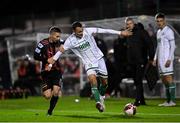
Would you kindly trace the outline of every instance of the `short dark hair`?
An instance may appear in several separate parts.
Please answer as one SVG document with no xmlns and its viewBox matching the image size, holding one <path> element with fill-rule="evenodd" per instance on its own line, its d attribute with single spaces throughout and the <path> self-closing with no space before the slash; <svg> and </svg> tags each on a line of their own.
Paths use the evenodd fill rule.
<svg viewBox="0 0 180 123">
<path fill-rule="evenodd" d="M 133 21 L 134 22 L 133 18 L 128 17 L 125 19 L 125 23 L 127 23 L 127 21 Z"/>
<path fill-rule="evenodd" d="M 53 27 L 50 27 L 49 32 L 50 34 L 54 32 L 61 33 L 61 29 L 55 26 L 51 26 Z"/>
<path fill-rule="evenodd" d="M 82 24 L 78 21 L 76 21 L 72 23 L 72 29 L 74 30 L 78 27 L 82 27 Z"/>
<path fill-rule="evenodd" d="M 163 18 L 164 19 L 165 18 L 165 14 L 163 13 L 158 13 L 155 15 L 155 19 L 159 18 Z"/>
</svg>

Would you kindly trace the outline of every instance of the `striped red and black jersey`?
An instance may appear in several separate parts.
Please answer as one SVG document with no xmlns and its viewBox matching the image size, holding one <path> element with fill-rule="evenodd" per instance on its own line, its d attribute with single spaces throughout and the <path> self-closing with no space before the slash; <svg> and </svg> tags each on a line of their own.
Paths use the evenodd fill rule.
<svg viewBox="0 0 180 123">
<path fill-rule="evenodd" d="M 41 40 L 37 45 L 36 49 L 35 47 L 34 55 L 34 59 L 37 60 L 41 61 L 42 63 L 42 71 L 46 70 L 45 69 L 45 66 L 48 65 L 48 61 L 47 63 L 48 58 L 50 58 L 55 55 L 58 50 L 60 46 L 61 45 L 65 42 L 61 40 L 55 43 L 51 43 L 49 40 L 49 38 L 48 38 Z M 60 65 L 59 61 L 56 61 L 53 65 L 51 70 L 60 70 Z"/>
</svg>

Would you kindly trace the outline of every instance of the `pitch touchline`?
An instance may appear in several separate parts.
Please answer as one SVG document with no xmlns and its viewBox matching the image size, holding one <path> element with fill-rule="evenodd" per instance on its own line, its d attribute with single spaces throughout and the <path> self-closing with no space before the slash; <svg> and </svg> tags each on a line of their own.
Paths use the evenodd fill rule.
<svg viewBox="0 0 180 123">
<path fill-rule="evenodd" d="M 71 110 L 67 111 L 69 110 L 63 111 L 65 110 L 57 111 L 57 110 L 54 112 L 62 112 L 66 113 L 71 112 L 71 113 L 74 112 L 85 113 L 89 112 L 87 113 L 99 113 L 96 111 L 85 111 L 73 110 L 73 111 Z M 158 115 L 156 116 L 160 115 L 158 116 L 163 115 L 167 115 L 170 116 L 168 115 L 175 116 L 180 116 L 180 114 L 166 114 L 152 113 L 136 113 L 139 115 Z M 31 109 L 27 109 L 27 111 L 36 112 L 46 112 L 46 110 L 39 110 Z M 120 114 L 124 114 L 123 113 L 111 112 L 103 112 L 103 114 L 118 114 L 116 115 Z"/>
</svg>

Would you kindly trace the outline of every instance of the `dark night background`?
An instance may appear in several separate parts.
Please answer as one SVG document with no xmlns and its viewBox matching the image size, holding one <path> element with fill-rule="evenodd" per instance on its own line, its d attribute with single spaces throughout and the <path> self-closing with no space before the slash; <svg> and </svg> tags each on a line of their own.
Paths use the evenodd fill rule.
<svg viewBox="0 0 180 123">
<path fill-rule="evenodd" d="M 167 14 L 179 14 L 180 12 L 180 1 L 178 0 L 83 0 L 53 0 L 51 1 L 45 0 L 1 0 L 0 11 L 1 18 L 0 21 L 0 28 L 3 28 L 15 26 L 22 28 L 23 28 L 23 22 L 28 19 L 35 18 L 48 18 L 55 17 L 72 16 L 72 20 L 78 16 L 78 19 L 83 20 L 91 20 L 107 18 L 112 18 L 130 15 L 138 15 L 142 14 L 153 15 L 158 11 L 162 11 Z M 84 15 L 83 11 L 87 12 Z M 90 11 L 93 10 L 95 11 Z"/>
</svg>

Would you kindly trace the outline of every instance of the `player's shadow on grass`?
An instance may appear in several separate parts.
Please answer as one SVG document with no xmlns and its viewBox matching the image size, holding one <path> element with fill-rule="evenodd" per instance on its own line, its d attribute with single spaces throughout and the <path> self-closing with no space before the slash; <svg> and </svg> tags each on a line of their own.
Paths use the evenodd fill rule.
<svg viewBox="0 0 180 123">
<path fill-rule="evenodd" d="M 139 117 L 135 115 L 136 116 L 129 117 L 122 114 L 103 114 L 103 117 L 102 115 L 94 116 L 88 115 L 90 116 L 82 115 L 65 115 L 61 114 L 63 115 L 53 115 L 56 116 L 60 116 L 72 118 L 77 118 L 92 119 L 96 119 L 97 121 L 97 119 L 101 120 L 102 119 L 103 120 L 111 118 L 120 119 L 144 119 L 141 117 Z"/>
<path fill-rule="evenodd" d="M 97 116 L 93 116 L 89 115 L 90 116 L 81 115 L 77 114 L 79 115 L 65 115 L 61 114 L 63 115 L 53 115 L 56 116 L 61 116 L 73 118 L 83 118 L 87 119 L 85 118 L 90 119 L 107 119 L 108 117 Z"/>
<path fill-rule="evenodd" d="M 108 117 L 112 117 L 117 119 L 121 118 L 119 119 L 144 119 L 141 117 L 139 117 L 135 115 L 136 116 L 126 116 L 123 114 L 104 114 L 104 116 Z"/>
</svg>

